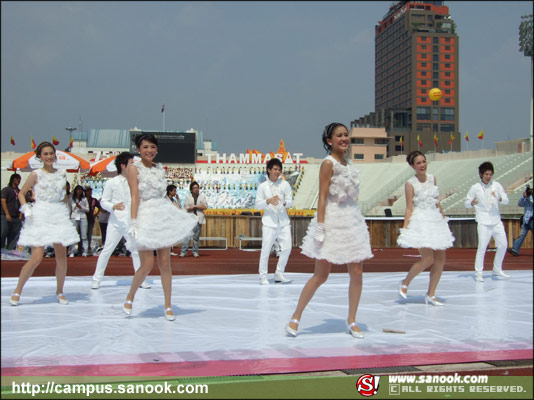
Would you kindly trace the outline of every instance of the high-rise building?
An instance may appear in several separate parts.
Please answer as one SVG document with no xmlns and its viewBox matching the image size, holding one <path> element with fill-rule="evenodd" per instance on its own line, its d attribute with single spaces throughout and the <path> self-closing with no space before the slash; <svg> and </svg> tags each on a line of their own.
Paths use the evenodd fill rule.
<svg viewBox="0 0 534 400">
<path fill-rule="evenodd" d="M 392 6 L 375 28 L 375 111 L 364 117 L 352 121 L 351 126 L 355 127 L 364 125 L 385 127 L 388 133 L 388 157 L 418 149 L 424 152 L 431 151 L 459 151 L 461 147 L 461 140 L 459 132 L 459 41 L 455 31 L 455 24 L 449 14 L 449 8 L 444 5 L 444 1 L 399 1 Z M 430 100 L 429 93 L 434 87 L 441 90 L 442 97 L 436 101 Z"/>
</svg>

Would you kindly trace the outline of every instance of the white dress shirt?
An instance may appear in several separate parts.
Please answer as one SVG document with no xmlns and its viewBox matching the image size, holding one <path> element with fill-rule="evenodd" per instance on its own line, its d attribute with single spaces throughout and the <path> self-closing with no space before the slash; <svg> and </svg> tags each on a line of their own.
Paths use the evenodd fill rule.
<svg viewBox="0 0 534 400">
<path fill-rule="evenodd" d="M 118 175 L 104 182 L 102 198 L 100 201 L 102 208 L 110 212 L 109 223 L 128 226 L 130 219 L 131 196 L 127 179 L 123 175 Z M 113 209 L 113 206 L 121 202 L 126 206 L 124 210 Z"/>
<path fill-rule="evenodd" d="M 203 210 L 196 209 L 196 217 L 198 221 L 199 224 L 205 224 L 206 222 L 204 212 Z M 185 211 L 186 210 L 190 207 L 194 205 L 195 205 L 194 199 L 192 194 L 190 194 L 186 199 L 184 206 Z M 207 207 L 208 206 L 206 198 L 203 194 L 199 194 L 196 205 L 202 205 Z M 194 211 L 187 211 L 194 217 L 195 217 Z"/>
<path fill-rule="evenodd" d="M 501 218 L 499 210 L 499 203 L 505 205 L 509 203 L 509 199 L 503 187 L 497 182 L 490 181 L 487 185 L 482 182 L 472 185 L 467 195 L 465 202 L 465 208 L 473 208 L 471 203 L 476 197 L 478 203 L 474 205 L 476 214 L 475 218 L 478 223 L 486 225 L 493 225 L 501 222 Z"/>
<path fill-rule="evenodd" d="M 282 179 L 278 179 L 276 182 L 272 182 L 269 178 L 267 180 L 259 185 L 256 196 L 255 207 L 258 209 L 263 209 L 264 213 L 262 219 L 262 223 L 267 226 L 273 227 L 289 225 L 291 223 L 287 213 L 287 208 L 292 207 L 292 191 L 289 183 Z M 280 200 L 279 205 L 267 204 L 267 199 L 277 195 Z"/>
</svg>

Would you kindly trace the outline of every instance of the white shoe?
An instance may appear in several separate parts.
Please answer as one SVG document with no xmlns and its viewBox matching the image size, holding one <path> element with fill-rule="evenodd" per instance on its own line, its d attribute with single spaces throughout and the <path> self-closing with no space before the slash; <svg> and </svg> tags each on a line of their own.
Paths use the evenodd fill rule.
<svg viewBox="0 0 534 400">
<path fill-rule="evenodd" d="M 151 287 L 151 285 L 146 281 L 148 280 L 144 280 L 140 286 L 140 288 L 146 289 L 150 289 Z"/>
<path fill-rule="evenodd" d="M 266 275 L 261 275 L 260 278 L 260 285 L 268 285 L 270 284 L 268 280 Z"/>
<path fill-rule="evenodd" d="M 283 273 L 275 273 L 274 278 L 275 283 L 287 283 L 293 281 L 284 277 Z"/>
<path fill-rule="evenodd" d="M 17 293 L 13 293 L 10 298 L 9 303 L 13 306 L 18 306 L 19 304 L 20 298 L 20 294 Z M 14 300 L 13 297 L 16 296 L 17 298 L 17 300 Z"/>
<path fill-rule="evenodd" d="M 288 334 L 294 337 L 296 337 L 298 334 L 298 330 L 296 330 L 290 327 L 289 324 L 290 323 L 294 323 L 298 325 L 300 321 L 296 319 L 291 319 L 286 325 L 285 329 Z"/>
<path fill-rule="evenodd" d="M 435 306 L 443 306 L 444 304 L 438 301 L 436 297 L 434 296 L 430 297 L 427 293 L 427 295 L 425 295 L 425 304 L 427 304 L 429 303 Z"/>
<path fill-rule="evenodd" d="M 350 324 L 347 323 L 347 333 L 349 333 L 355 338 L 363 339 L 364 337 L 363 333 L 360 331 L 355 331 L 351 328 L 358 325 L 354 322 Z"/>
<path fill-rule="evenodd" d="M 132 308 L 126 308 L 125 305 L 128 304 L 133 304 L 133 302 L 129 300 L 125 300 L 124 304 L 123 305 L 123 312 L 127 315 L 131 315 L 133 306 Z"/>
<path fill-rule="evenodd" d="M 399 284 L 399 294 L 402 298 L 407 299 L 407 293 L 408 287 L 407 285 L 403 285 L 401 280 L 401 282 Z M 405 289 L 406 291 L 405 293 L 402 289 Z"/>
<path fill-rule="evenodd" d="M 82 253 L 82 257 L 87 257 L 88 255 L 88 253 L 84 252 Z"/>
<path fill-rule="evenodd" d="M 65 297 L 63 293 L 59 293 L 61 294 L 57 294 L 57 297 L 59 304 L 67 305 L 68 304 L 68 300 Z"/>
<path fill-rule="evenodd" d="M 484 280 L 482 274 L 482 273 L 477 272 L 475 277 L 475 281 L 480 282 L 484 282 Z"/>
<path fill-rule="evenodd" d="M 492 275 L 495 276 L 505 278 L 511 278 L 511 275 L 505 273 L 501 270 L 499 270 L 493 269 L 493 271 Z"/>
<path fill-rule="evenodd" d="M 199 254 L 197 253 L 193 253 L 193 257 L 197 258 L 198 256 L 199 258 Z"/>
<path fill-rule="evenodd" d="M 99 281 L 94 279 L 91 284 L 91 289 L 99 289 Z"/>
<path fill-rule="evenodd" d="M 175 319 L 175 315 L 171 307 L 165 309 L 165 319 L 169 321 L 174 321 Z M 168 312 L 170 312 L 173 314 L 168 314 Z"/>
<path fill-rule="evenodd" d="M 71 258 L 75 257 L 74 253 L 70 253 L 69 256 L 69 258 Z"/>
</svg>

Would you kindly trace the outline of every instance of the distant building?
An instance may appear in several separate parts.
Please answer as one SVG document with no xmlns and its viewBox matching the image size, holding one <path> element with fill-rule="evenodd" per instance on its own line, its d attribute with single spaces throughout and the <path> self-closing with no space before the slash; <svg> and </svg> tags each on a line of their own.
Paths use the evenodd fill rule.
<svg viewBox="0 0 534 400">
<path fill-rule="evenodd" d="M 455 32 L 455 24 L 449 14 L 449 10 L 443 1 L 399 1 L 393 5 L 375 28 L 375 111 L 351 122 L 351 127 L 366 125 L 385 128 L 389 136 L 388 157 L 402 153 L 401 137 L 404 144 L 404 152 L 415 150 L 440 152 L 461 150 L 461 139 L 459 131 L 459 39 Z M 443 97 L 438 101 L 431 101 L 428 94 L 431 88 L 440 88 Z M 418 144 L 418 136 L 422 145 Z"/>
<path fill-rule="evenodd" d="M 383 160 L 387 157 L 387 150 L 388 142 L 387 133 L 384 128 L 375 128 L 366 126 L 368 127 L 352 127 L 350 133 L 350 138 L 351 142 L 350 147 L 350 157 L 353 162 L 375 162 Z"/>
</svg>

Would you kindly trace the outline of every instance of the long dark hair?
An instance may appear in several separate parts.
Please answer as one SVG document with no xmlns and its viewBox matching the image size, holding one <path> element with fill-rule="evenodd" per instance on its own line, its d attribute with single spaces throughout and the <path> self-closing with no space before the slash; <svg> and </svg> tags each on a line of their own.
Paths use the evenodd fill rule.
<svg viewBox="0 0 534 400">
<path fill-rule="evenodd" d="M 426 160 L 426 156 L 423 153 L 418 150 L 415 150 L 408 154 L 406 160 L 410 165 L 414 165 L 415 159 L 416 157 L 422 155 Z"/>
<path fill-rule="evenodd" d="M 80 185 L 76 185 L 73 190 L 72 193 L 72 198 L 80 201 L 85 197 L 85 193 L 84 188 Z M 81 197 L 79 198 L 77 198 L 77 190 L 80 189 L 81 189 Z"/>
<path fill-rule="evenodd" d="M 139 148 L 143 140 L 146 140 L 155 145 L 158 146 L 158 142 L 156 138 L 153 134 L 145 133 L 141 133 L 143 134 L 140 134 L 135 137 L 135 141 L 137 148 Z"/>
</svg>

